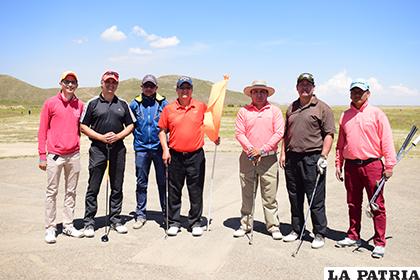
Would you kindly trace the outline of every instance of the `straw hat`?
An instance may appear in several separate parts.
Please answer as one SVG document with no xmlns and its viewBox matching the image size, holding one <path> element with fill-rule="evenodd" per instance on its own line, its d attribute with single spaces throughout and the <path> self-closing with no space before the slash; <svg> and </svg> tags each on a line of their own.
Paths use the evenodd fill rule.
<svg viewBox="0 0 420 280">
<path fill-rule="evenodd" d="M 244 94 L 248 96 L 251 96 L 251 91 L 254 89 L 263 89 L 268 91 L 268 96 L 270 96 L 274 94 L 275 93 L 275 89 L 271 87 L 267 86 L 267 85 L 266 81 L 260 80 L 254 80 L 251 85 L 244 88 Z"/>
</svg>

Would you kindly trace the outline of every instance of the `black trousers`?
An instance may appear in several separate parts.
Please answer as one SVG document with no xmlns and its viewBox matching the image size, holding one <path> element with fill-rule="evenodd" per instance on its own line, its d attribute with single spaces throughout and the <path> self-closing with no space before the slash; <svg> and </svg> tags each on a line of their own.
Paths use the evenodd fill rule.
<svg viewBox="0 0 420 280">
<path fill-rule="evenodd" d="M 304 196 L 306 195 L 308 203 L 309 204 L 315 185 L 317 174 L 317 162 L 320 157 L 320 153 L 300 153 L 288 152 L 286 155 L 286 162 L 285 169 L 286 185 L 288 192 L 291 209 L 291 221 L 293 230 L 297 233 L 301 232 L 304 222 Z M 321 234 L 325 236 L 327 232 L 327 220 L 325 212 L 325 197 L 326 193 L 325 182 L 326 175 L 325 174 L 320 176 L 314 197 L 311 209 L 311 218 L 313 226 L 313 234 Z"/>
<path fill-rule="evenodd" d="M 188 153 L 177 152 L 171 149 L 171 162 L 168 167 L 169 188 L 168 205 L 169 226 L 175 226 L 180 227 L 181 197 L 185 179 L 189 194 L 190 208 L 188 215 L 188 224 L 189 228 L 201 226 L 201 219 L 203 208 L 203 193 L 205 174 L 205 156 L 202 148 L 194 152 Z"/>
<path fill-rule="evenodd" d="M 85 213 L 84 222 L 85 226 L 95 226 L 94 218 L 97 212 L 97 198 L 105 171 L 107 164 L 107 150 L 105 146 L 99 145 L 91 145 L 89 152 L 89 178 L 85 202 Z M 121 219 L 120 215 L 122 208 L 123 193 L 122 189 L 124 176 L 126 156 L 126 149 L 123 144 L 111 145 L 109 163 L 109 182 L 111 191 L 109 198 L 109 203 L 110 207 L 109 212 L 109 219 L 111 224 L 121 223 Z"/>
</svg>

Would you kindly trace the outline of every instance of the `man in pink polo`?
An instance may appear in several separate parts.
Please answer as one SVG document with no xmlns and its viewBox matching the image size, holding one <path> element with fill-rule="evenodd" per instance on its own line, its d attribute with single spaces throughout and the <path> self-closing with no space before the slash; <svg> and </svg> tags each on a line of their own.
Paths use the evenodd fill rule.
<svg viewBox="0 0 420 280">
<path fill-rule="evenodd" d="M 258 180 L 260 185 L 266 227 L 274 240 L 278 240 L 282 239 L 282 235 L 279 229 L 278 208 L 276 197 L 278 185 L 278 175 L 277 154 L 278 144 L 283 137 L 284 129 L 284 122 L 282 114 L 279 108 L 270 104 L 266 99 L 275 93 L 274 88 L 267 86 L 265 81 L 254 81 L 251 86 L 245 87 L 244 94 L 252 98 L 252 102 L 239 110 L 236 120 L 235 131 L 236 138 L 241 145 L 243 150 L 239 158 L 240 168 L 240 180 L 242 192 L 241 225 L 233 234 L 234 237 L 243 237 L 246 233 L 250 231 L 253 223 L 252 210 L 255 198 L 254 195 L 255 180 Z"/>
<path fill-rule="evenodd" d="M 349 210 L 349 220 L 350 224 L 346 238 L 337 242 L 336 247 L 360 246 L 361 242 L 360 237 L 363 190 L 365 187 L 369 201 L 374 194 L 376 183 L 383 176 L 387 179 L 393 175 L 393 168 L 396 163 L 396 157 L 390 124 L 384 112 L 368 103 L 368 99 L 370 95 L 369 85 L 367 81 L 359 79 L 352 82 L 350 88 L 350 95 L 351 101 L 350 108 L 343 113 L 340 119 L 340 127 L 336 150 L 336 178 L 343 182 L 342 167 L 344 163 L 344 181 L 347 192 L 347 202 Z M 386 242 L 385 238 L 386 222 L 386 215 L 384 202 L 383 191 L 381 191 L 376 202 L 380 208 L 373 213 L 375 234 L 373 239 L 375 246 L 371 257 L 378 258 L 384 257 Z"/>
<path fill-rule="evenodd" d="M 83 237 L 83 233 L 73 227 L 73 222 L 75 206 L 76 191 L 80 170 L 80 156 L 79 152 L 80 144 L 80 136 L 79 123 L 80 117 L 83 111 L 83 104 L 75 95 L 75 91 L 78 86 L 78 81 L 76 73 L 72 71 L 65 71 L 60 78 L 60 82 L 61 90 L 54 96 L 46 100 L 43 106 L 40 117 L 40 124 L 38 134 L 39 168 L 44 171 L 47 171 L 47 185 L 45 205 L 45 226 L 46 230 L 45 237 L 45 241 L 50 244 L 56 242 L 56 200 L 61 172 L 64 172 L 64 178 L 65 182 L 64 187 L 63 233 L 69 236 L 76 237 Z"/>
</svg>

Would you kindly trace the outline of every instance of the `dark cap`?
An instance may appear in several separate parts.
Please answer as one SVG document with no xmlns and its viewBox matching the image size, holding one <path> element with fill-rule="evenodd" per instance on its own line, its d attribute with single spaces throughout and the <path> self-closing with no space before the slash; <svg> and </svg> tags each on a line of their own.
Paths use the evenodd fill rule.
<svg viewBox="0 0 420 280">
<path fill-rule="evenodd" d="M 301 73 L 297 79 L 297 83 L 298 85 L 301 81 L 305 80 L 309 81 L 312 85 L 315 85 L 313 75 L 309 73 L 302 73 L 302 75 Z"/>
<path fill-rule="evenodd" d="M 157 85 L 157 81 L 156 77 L 150 74 L 149 74 L 145 76 L 144 77 L 142 80 L 142 85 L 147 84 L 145 83 L 150 82 L 152 83 L 156 86 Z"/>
<path fill-rule="evenodd" d="M 187 83 L 191 86 L 193 86 L 193 83 L 191 78 L 186 76 L 182 76 L 178 79 L 177 84 L 177 88 L 179 88 L 183 83 Z"/>
</svg>

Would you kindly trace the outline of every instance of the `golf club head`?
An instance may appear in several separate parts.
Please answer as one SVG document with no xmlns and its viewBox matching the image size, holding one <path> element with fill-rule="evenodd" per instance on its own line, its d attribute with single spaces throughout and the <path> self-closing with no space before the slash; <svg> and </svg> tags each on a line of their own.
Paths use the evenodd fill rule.
<svg viewBox="0 0 420 280">
<path fill-rule="evenodd" d="M 370 204 L 370 209 L 371 207 L 372 211 L 376 211 L 380 209 L 379 208 L 378 204 L 373 202 L 373 203 Z"/>
<path fill-rule="evenodd" d="M 369 208 L 369 204 L 365 211 L 366 214 L 369 218 L 373 218 L 373 214 L 370 207 Z"/>
<path fill-rule="evenodd" d="M 294 254 L 293 252 L 291 256 L 294 258 L 296 257 L 296 253 L 294 251 Z"/>
<path fill-rule="evenodd" d="M 106 234 L 102 236 L 101 239 L 102 242 L 108 242 L 109 240 L 108 235 Z"/>
</svg>

